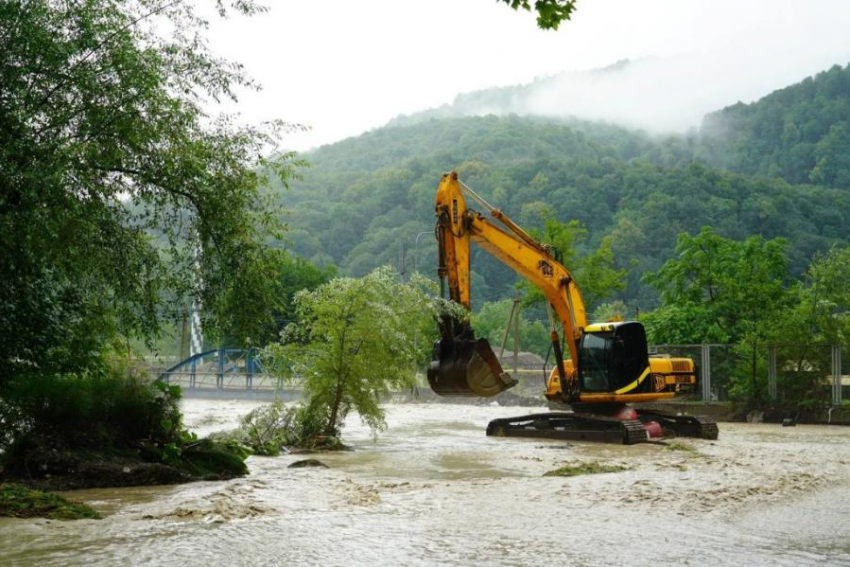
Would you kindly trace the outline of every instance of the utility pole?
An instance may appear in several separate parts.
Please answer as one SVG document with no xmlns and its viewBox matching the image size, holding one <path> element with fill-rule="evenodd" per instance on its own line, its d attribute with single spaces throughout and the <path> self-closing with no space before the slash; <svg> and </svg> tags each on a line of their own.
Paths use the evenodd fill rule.
<svg viewBox="0 0 850 567">
<path fill-rule="evenodd" d="M 519 341 L 520 304 L 520 297 L 518 293 L 515 299 L 516 312 L 514 318 L 514 325 L 513 334 L 514 344 L 513 367 L 514 372 L 513 376 L 514 380 L 519 380 L 518 367 Z"/>
</svg>

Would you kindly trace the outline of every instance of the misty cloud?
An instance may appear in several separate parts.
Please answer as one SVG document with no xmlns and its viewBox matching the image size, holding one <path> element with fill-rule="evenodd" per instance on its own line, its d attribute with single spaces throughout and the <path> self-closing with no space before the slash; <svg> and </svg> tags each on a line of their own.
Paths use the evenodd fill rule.
<svg viewBox="0 0 850 567">
<path fill-rule="evenodd" d="M 514 114 L 549 117 L 570 117 L 611 122 L 656 133 L 681 132 L 699 126 L 704 115 L 739 101 L 752 102 L 776 89 L 795 83 L 816 72 L 826 70 L 831 64 L 824 63 L 812 69 L 812 63 L 777 66 L 756 58 L 742 59 L 739 65 L 729 66 L 727 58 L 703 54 L 666 57 L 648 57 L 637 60 L 624 60 L 602 69 L 562 73 L 554 76 L 537 79 L 526 85 L 490 89 L 459 95 L 452 104 L 402 118 L 393 123 L 402 124 L 426 118 Z M 831 63 L 845 65 L 847 61 L 837 60 Z"/>
</svg>

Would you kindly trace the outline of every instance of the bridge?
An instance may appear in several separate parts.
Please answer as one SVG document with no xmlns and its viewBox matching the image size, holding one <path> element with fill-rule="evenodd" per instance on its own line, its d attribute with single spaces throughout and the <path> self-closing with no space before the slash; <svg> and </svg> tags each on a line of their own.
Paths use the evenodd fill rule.
<svg viewBox="0 0 850 567">
<path fill-rule="evenodd" d="M 300 395 L 300 387 L 271 374 L 264 365 L 257 349 L 217 348 L 193 355 L 160 373 L 159 377 L 167 383 L 180 386 L 184 393 L 189 396 L 258 397 L 268 397 L 273 396 L 285 399 L 294 399 Z"/>
</svg>

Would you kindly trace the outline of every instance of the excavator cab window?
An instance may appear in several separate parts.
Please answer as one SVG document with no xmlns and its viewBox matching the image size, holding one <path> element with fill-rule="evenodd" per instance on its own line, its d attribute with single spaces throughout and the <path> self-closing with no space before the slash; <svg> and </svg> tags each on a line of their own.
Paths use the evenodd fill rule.
<svg viewBox="0 0 850 567">
<path fill-rule="evenodd" d="M 649 364 L 648 355 L 648 349 L 645 331 L 641 323 L 629 322 L 618 326 L 615 330 L 615 341 L 614 356 L 612 356 L 612 391 L 628 385 L 639 378 Z"/>
<path fill-rule="evenodd" d="M 609 371 L 613 336 L 611 332 L 586 333 L 582 338 L 579 347 L 581 390 L 586 391 L 607 391 L 609 382 Z"/>
<path fill-rule="evenodd" d="M 623 323 L 611 331 L 599 332 L 589 332 L 582 336 L 579 346 L 579 367 L 581 390 L 589 392 L 614 391 L 627 385 L 637 379 L 648 365 L 647 347 L 645 331 L 640 323 Z"/>
</svg>

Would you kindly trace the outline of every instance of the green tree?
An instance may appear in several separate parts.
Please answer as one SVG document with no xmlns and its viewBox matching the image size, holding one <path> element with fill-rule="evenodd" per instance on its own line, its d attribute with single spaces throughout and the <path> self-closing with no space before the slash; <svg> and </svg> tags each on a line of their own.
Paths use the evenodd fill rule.
<svg viewBox="0 0 850 567">
<path fill-rule="evenodd" d="M 263 238 L 278 228 L 277 216 L 259 188 L 272 176 L 286 184 L 293 174 L 293 156 L 273 152 L 282 123 L 260 128 L 237 126 L 232 117 L 207 115 L 201 108 L 205 100 L 235 97 L 236 88 L 254 86 L 238 66 L 211 55 L 200 32 L 207 24 L 193 13 L 190 3 L 149 0 L 78 1 L 36 0 L 0 4 L 0 214 L 0 241 L 8 244 L 0 257 L 0 344 L 5 377 L 81 368 L 117 339 L 155 339 L 165 319 L 179 317 L 188 295 L 203 303 L 207 327 L 246 340 L 268 319 L 279 297 L 275 253 L 262 245 Z M 233 2 L 236 12 L 257 12 L 252 2 Z M 166 37 L 156 32 L 164 26 L 176 31 Z M 223 13 L 232 11 L 221 2 L 217 5 Z"/>
<path fill-rule="evenodd" d="M 814 157 L 816 161 L 815 165 L 811 172 L 810 177 L 813 182 L 829 186 L 850 188 L 850 124 L 846 121 L 832 124 L 828 133 L 816 144 Z"/>
<path fill-rule="evenodd" d="M 286 325 L 297 320 L 297 315 L 295 305 L 295 295 L 301 290 L 311 290 L 331 280 L 336 274 L 336 267 L 331 265 L 320 268 L 297 256 L 288 253 L 281 255 L 280 261 L 276 263 L 277 276 L 279 284 L 279 296 L 267 331 L 258 335 L 256 344 L 265 345 L 278 339 L 281 332 Z"/>
<path fill-rule="evenodd" d="M 794 299 L 786 313 L 774 330 L 774 339 L 778 343 L 806 345 L 815 344 L 846 344 L 850 338 L 850 292 L 846 283 L 850 280 L 850 246 L 835 246 L 825 254 L 817 254 L 813 259 L 802 281 L 794 290 Z"/>
<path fill-rule="evenodd" d="M 600 304 L 594 311 L 590 319 L 596 322 L 602 322 L 612 320 L 625 320 L 628 316 L 628 308 L 624 301 L 618 300 L 613 301 Z"/>
<path fill-rule="evenodd" d="M 611 238 L 604 238 L 597 250 L 582 255 L 578 248 L 587 241 L 588 231 L 580 221 L 573 220 L 566 223 L 558 221 L 549 209 L 544 209 L 538 213 L 543 221 L 543 230 L 531 229 L 530 234 L 537 240 L 553 247 L 555 256 L 571 273 L 578 284 L 585 302 L 590 306 L 609 296 L 616 290 L 624 290 L 625 284 L 626 270 L 615 268 Z M 525 305 L 541 304 L 544 300 L 542 292 L 528 282 L 521 282 L 518 286 L 525 291 Z"/>
<path fill-rule="evenodd" d="M 776 91 L 751 104 L 738 103 L 707 115 L 700 130 L 698 153 L 707 158 L 709 162 L 738 171 L 784 178 L 793 183 L 813 182 L 834 187 L 850 188 L 850 160 L 847 156 L 850 148 L 850 65 L 836 66 L 798 83 Z"/>
<path fill-rule="evenodd" d="M 307 417 L 323 435 L 338 436 L 346 416 L 354 410 L 374 432 L 384 427 L 384 412 L 380 404 L 388 392 L 413 387 L 416 382 L 416 372 L 426 360 L 437 332 L 436 318 L 448 305 L 425 291 L 428 282 L 416 274 L 409 283 L 402 283 L 390 267 L 375 270 L 361 279 L 337 278 L 311 291 L 301 291 L 294 296 L 298 321 L 288 326 L 280 343 L 267 347 L 275 369 L 285 375 L 300 377 L 303 391 L 307 398 Z"/>
<path fill-rule="evenodd" d="M 126 354 L 132 341 L 153 342 L 169 320 L 178 320 L 188 299 L 198 299 L 204 308 L 206 328 L 246 343 L 268 323 L 279 300 L 278 253 L 263 245 L 280 227 L 277 212 L 262 188 L 270 178 L 286 185 L 294 174 L 295 157 L 275 150 L 279 132 L 288 127 L 280 122 L 257 128 L 238 126 L 233 117 L 205 112 L 207 102 L 234 98 L 238 88 L 255 88 L 240 66 L 213 56 L 201 34 L 208 24 L 193 12 L 193 3 L 162 0 L 34 0 L 0 3 L 0 253 L 0 418 L 3 427 L 0 449 L 8 442 L 23 451 L 35 431 L 38 439 L 54 438 L 53 450 L 85 446 L 98 450 L 122 447 L 138 454 L 141 441 L 154 444 L 151 454 L 170 458 L 179 453 L 182 437 L 175 391 L 130 375 L 130 368 L 113 368 L 115 352 Z M 216 1 L 220 14 L 258 12 L 251 0 Z"/>
<path fill-rule="evenodd" d="M 850 292 L 846 286 L 850 278 L 850 246 L 836 247 L 825 254 L 818 254 L 812 261 L 802 281 L 792 288 L 792 301 L 772 327 L 770 339 L 777 347 L 780 369 L 778 385 L 780 398 L 785 401 L 807 404 L 829 398 L 829 383 L 824 377 L 831 373 L 831 345 L 842 345 L 845 349 L 850 341 Z"/>
<path fill-rule="evenodd" d="M 666 303 L 652 311 L 642 313 L 639 318 L 646 328 L 648 339 L 652 344 L 672 344 L 727 343 L 731 341 L 730 330 L 717 315 L 710 305 L 687 302 L 682 304 L 672 303 Z"/>
<path fill-rule="evenodd" d="M 811 305 L 812 330 L 830 344 L 846 344 L 850 339 L 850 285 L 850 246 L 834 246 L 828 253 L 815 255 L 807 274 L 805 290 L 806 294 L 805 302 Z"/>
<path fill-rule="evenodd" d="M 477 336 L 488 339 L 497 354 L 504 337 L 509 316 L 514 302 L 506 299 L 501 301 L 484 303 L 478 312 L 473 314 L 471 324 Z M 538 321 L 531 321 L 519 314 L 519 344 L 520 350 L 533 352 L 542 356 L 546 356 L 550 342 L 549 333 L 546 327 Z M 511 352 L 513 348 L 513 326 L 509 332 L 506 347 L 506 352 Z"/>
<path fill-rule="evenodd" d="M 663 307 L 644 318 L 651 343 L 730 341 L 734 343 L 744 362 L 734 380 L 734 393 L 757 405 L 766 402 L 766 381 L 760 370 L 760 356 L 780 315 L 788 306 L 791 296 L 786 283 L 788 261 L 785 255 L 786 242 L 781 239 L 765 240 L 759 236 L 752 236 L 741 242 L 719 236 L 707 226 L 696 235 L 680 234 L 676 250 L 678 256 L 667 261 L 657 273 L 646 274 L 646 280 L 660 290 Z"/>
</svg>

